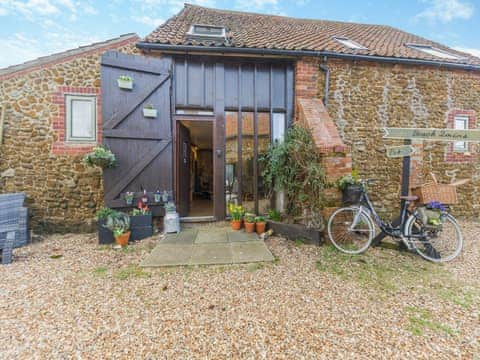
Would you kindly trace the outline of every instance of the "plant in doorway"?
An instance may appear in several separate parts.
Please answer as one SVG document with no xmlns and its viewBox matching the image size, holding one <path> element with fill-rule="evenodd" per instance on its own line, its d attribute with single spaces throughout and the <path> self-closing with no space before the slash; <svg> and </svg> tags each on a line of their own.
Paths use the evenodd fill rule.
<svg viewBox="0 0 480 360">
<path fill-rule="evenodd" d="M 236 205 L 232 203 L 230 203 L 228 207 L 229 209 L 229 213 L 231 217 L 231 228 L 234 230 L 240 230 L 241 226 L 242 217 L 244 213 L 244 208 L 240 205 Z"/>
<path fill-rule="evenodd" d="M 126 214 L 118 211 L 114 211 L 107 216 L 106 221 L 104 226 L 112 232 L 114 236 L 116 243 L 122 247 L 127 245 L 131 234 L 130 229 L 130 217 Z"/>
<path fill-rule="evenodd" d="M 260 235 L 264 233 L 266 228 L 266 220 L 264 216 L 258 216 L 256 217 L 255 218 L 255 226 L 257 234 Z"/>
<path fill-rule="evenodd" d="M 244 219 L 245 231 L 248 233 L 253 233 L 255 230 L 255 214 L 246 213 Z"/>
</svg>

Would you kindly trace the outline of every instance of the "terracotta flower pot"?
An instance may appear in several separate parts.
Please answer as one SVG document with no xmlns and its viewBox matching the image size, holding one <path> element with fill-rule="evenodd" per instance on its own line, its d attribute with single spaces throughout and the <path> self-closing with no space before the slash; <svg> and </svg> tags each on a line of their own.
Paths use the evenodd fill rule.
<svg viewBox="0 0 480 360">
<path fill-rule="evenodd" d="M 116 243 L 117 244 L 123 247 L 128 245 L 128 243 L 130 236 L 131 232 L 129 231 L 125 233 L 124 233 L 121 235 L 115 237 Z"/>
<path fill-rule="evenodd" d="M 265 232 L 266 226 L 266 222 L 257 222 L 256 225 L 256 231 L 258 235 L 260 235 Z"/>
<path fill-rule="evenodd" d="M 241 226 L 241 220 L 231 220 L 231 222 L 230 222 L 232 230 L 240 230 Z"/>
<path fill-rule="evenodd" d="M 245 231 L 248 233 L 253 233 L 255 230 L 255 224 L 254 222 L 250 223 L 248 222 L 246 222 L 244 223 L 245 227 Z"/>
</svg>

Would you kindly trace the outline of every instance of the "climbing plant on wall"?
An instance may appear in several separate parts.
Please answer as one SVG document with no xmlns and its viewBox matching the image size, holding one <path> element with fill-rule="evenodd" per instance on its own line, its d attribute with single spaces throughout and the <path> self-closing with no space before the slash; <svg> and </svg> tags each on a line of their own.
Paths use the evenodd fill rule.
<svg viewBox="0 0 480 360">
<path fill-rule="evenodd" d="M 322 220 L 320 213 L 323 206 L 323 192 L 325 185 L 325 174 L 321 163 L 321 159 L 309 131 L 300 125 L 296 125 L 287 131 L 284 143 L 273 143 L 261 158 L 263 169 L 262 176 L 271 196 L 275 191 L 283 191 L 285 195 L 285 213 L 290 221 L 300 221 L 315 227 L 320 227 Z"/>
</svg>

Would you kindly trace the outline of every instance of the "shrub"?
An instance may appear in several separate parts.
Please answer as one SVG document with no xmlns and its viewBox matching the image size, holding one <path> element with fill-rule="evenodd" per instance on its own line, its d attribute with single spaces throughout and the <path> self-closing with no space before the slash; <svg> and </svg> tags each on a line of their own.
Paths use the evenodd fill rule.
<svg viewBox="0 0 480 360">
<path fill-rule="evenodd" d="M 320 213 L 323 206 L 323 192 L 325 184 L 324 170 L 321 164 L 321 159 L 309 131 L 302 127 L 297 125 L 287 131 L 284 142 L 272 144 L 260 160 L 263 168 L 262 174 L 264 182 L 271 196 L 274 191 L 284 191 L 286 198 L 286 204 L 285 213 L 290 221 L 302 220 L 306 225 L 319 228 L 324 224 Z"/>
</svg>

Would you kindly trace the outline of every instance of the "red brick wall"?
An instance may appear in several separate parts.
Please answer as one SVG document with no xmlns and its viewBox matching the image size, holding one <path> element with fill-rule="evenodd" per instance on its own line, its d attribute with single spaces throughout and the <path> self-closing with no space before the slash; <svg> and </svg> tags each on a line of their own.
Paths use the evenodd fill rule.
<svg viewBox="0 0 480 360">
<path fill-rule="evenodd" d="M 333 121 L 323 103 L 318 90 L 321 73 L 319 69 L 319 60 L 315 58 L 302 58 L 296 62 L 295 81 L 295 86 L 296 110 L 295 117 L 296 121 L 306 127 L 310 130 L 318 150 L 322 155 L 322 164 L 325 171 L 327 183 L 335 184 L 338 179 L 344 175 L 350 174 L 352 170 L 352 158 L 349 147 L 344 144 Z M 338 189 L 334 186 L 325 190 L 325 197 L 327 209 L 324 215 L 328 216 L 331 211 L 331 207 L 339 206 L 341 195 Z"/>
<path fill-rule="evenodd" d="M 295 96 L 299 98 L 318 98 L 318 91 L 319 69 L 319 63 L 318 59 L 314 58 L 302 58 L 297 61 L 295 71 Z"/>
<path fill-rule="evenodd" d="M 56 136 L 56 138 L 52 145 L 52 153 L 60 155 L 66 154 L 73 155 L 81 155 L 87 153 L 101 141 L 102 137 L 102 122 L 101 99 L 101 95 L 100 88 L 90 87 L 82 87 L 61 86 L 57 87 L 57 91 L 52 93 L 52 103 L 58 105 L 59 109 L 58 115 L 54 118 L 52 123 Z M 66 142 L 66 130 L 65 95 L 96 95 L 96 121 L 97 131 L 96 142 L 88 143 L 82 143 Z"/>
<path fill-rule="evenodd" d="M 454 151 L 454 143 L 449 143 L 448 150 L 445 155 L 445 161 L 452 163 L 462 163 L 475 162 L 479 157 L 474 155 L 473 146 L 472 142 L 468 144 L 468 152 L 464 153 Z M 454 129 L 455 125 L 455 116 L 463 116 L 468 117 L 469 120 L 468 129 L 476 129 L 476 119 L 474 110 L 470 110 L 454 109 L 449 112 L 447 122 L 447 127 L 453 129 Z"/>
</svg>

